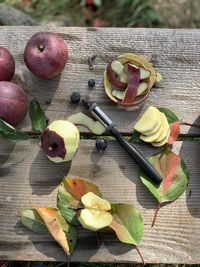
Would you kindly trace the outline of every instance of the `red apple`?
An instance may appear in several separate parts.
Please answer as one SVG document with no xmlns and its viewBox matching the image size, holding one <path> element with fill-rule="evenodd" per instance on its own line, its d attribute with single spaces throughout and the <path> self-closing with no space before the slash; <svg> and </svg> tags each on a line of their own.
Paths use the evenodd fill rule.
<svg viewBox="0 0 200 267">
<path fill-rule="evenodd" d="M 0 47 L 0 77 L 0 81 L 9 81 L 13 78 L 15 70 L 15 63 L 14 59 L 12 55 L 6 48 L 2 47 Z"/>
<path fill-rule="evenodd" d="M 64 40 L 55 33 L 49 32 L 40 32 L 33 35 L 28 42 L 25 49 L 24 54 L 24 61 L 28 69 L 37 76 L 42 78 L 47 79 L 54 77 L 60 74 L 64 68 L 66 63 L 68 59 L 68 50 Z"/>
<path fill-rule="evenodd" d="M 1 81 L 0 84 L 0 118 L 4 120 L 6 122 L 14 126 L 18 125 L 24 118 L 27 112 L 28 106 L 28 101 L 27 96 L 23 89 L 19 86 L 11 82 L 5 81 Z"/>
</svg>

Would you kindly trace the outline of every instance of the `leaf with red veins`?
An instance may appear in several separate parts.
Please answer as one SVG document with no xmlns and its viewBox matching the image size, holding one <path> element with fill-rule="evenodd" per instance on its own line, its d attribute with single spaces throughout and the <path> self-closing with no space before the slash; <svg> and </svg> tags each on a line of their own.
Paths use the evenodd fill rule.
<svg viewBox="0 0 200 267">
<path fill-rule="evenodd" d="M 170 133 L 167 143 L 171 145 L 172 144 L 176 141 L 180 133 L 180 122 L 178 121 L 175 122 L 170 124 Z"/>
<path fill-rule="evenodd" d="M 130 64 L 128 64 L 128 84 L 127 88 L 125 92 L 125 96 L 123 100 L 122 99 L 122 103 L 126 104 L 131 103 L 133 103 L 135 98 L 137 94 L 137 89 L 139 85 L 140 81 L 140 72 L 139 68 L 137 68 L 133 66 Z"/>
<path fill-rule="evenodd" d="M 148 158 L 148 160 L 157 171 L 162 175 L 163 179 L 161 183 L 157 184 L 153 183 L 151 179 L 141 170 L 140 177 L 143 183 L 149 190 L 153 196 L 157 199 L 159 204 L 159 209 L 161 204 L 167 202 L 171 202 L 175 200 L 181 196 L 184 192 L 187 186 L 189 180 L 189 176 L 184 161 L 180 157 L 170 150 L 168 149 L 159 154 L 153 156 Z M 154 220 L 155 223 L 155 217 Z M 157 214 L 157 209 L 156 214 Z"/>
</svg>

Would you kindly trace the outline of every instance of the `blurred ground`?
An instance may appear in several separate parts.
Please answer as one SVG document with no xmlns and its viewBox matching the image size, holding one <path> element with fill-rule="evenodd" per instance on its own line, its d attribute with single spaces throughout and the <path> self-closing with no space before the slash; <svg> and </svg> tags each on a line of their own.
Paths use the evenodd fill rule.
<svg viewBox="0 0 200 267">
<path fill-rule="evenodd" d="M 103 26 L 116 27 L 155 27 L 178 28 L 196 28 L 200 27 L 200 0 L 170 0 L 166 1 L 162 0 L 114 0 L 110 1 L 106 0 L 58 0 L 60 1 L 52 0 L 0 0 L 0 3 L 8 4 L 20 10 L 34 18 L 37 23 L 44 25 L 48 24 L 58 26 L 94 26 L 99 27 Z M 10 20 L 2 23 L 1 14 L 5 14 L 5 10 L 0 5 L 0 24 L 11 25 L 12 16 L 7 16 Z M 17 25 L 20 23 L 16 19 L 12 25 Z M 25 21 L 25 25 L 29 24 L 30 22 Z"/>
</svg>

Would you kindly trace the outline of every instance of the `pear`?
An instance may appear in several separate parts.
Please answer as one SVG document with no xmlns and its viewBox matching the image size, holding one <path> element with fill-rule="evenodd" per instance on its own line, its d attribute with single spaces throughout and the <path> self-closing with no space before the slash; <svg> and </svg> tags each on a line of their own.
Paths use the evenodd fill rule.
<svg viewBox="0 0 200 267">
<path fill-rule="evenodd" d="M 152 106 L 150 106 L 144 113 L 140 119 L 138 120 L 134 126 L 134 129 L 139 132 L 143 134 L 144 135 L 150 135 L 154 133 L 160 128 L 162 120 L 161 122 L 161 120 L 160 113 L 158 109 Z"/>
</svg>

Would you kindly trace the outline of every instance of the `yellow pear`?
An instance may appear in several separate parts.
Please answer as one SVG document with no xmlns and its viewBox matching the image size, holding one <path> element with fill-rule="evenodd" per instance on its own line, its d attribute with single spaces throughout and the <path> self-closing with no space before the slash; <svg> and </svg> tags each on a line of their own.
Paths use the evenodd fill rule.
<svg viewBox="0 0 200 267">
<path fill-rule="evenodd" d="M 161 124 L 161 122 L 160 113 L 158 109 L 152 106 L 150 106 L 144 113 L 140 119 L 138 120 L 134 126 L 134 129 L 139 132 L 143 134 L 144 135 L 150 135 L 156 132 L 159 128 Z"/>
</svg>

